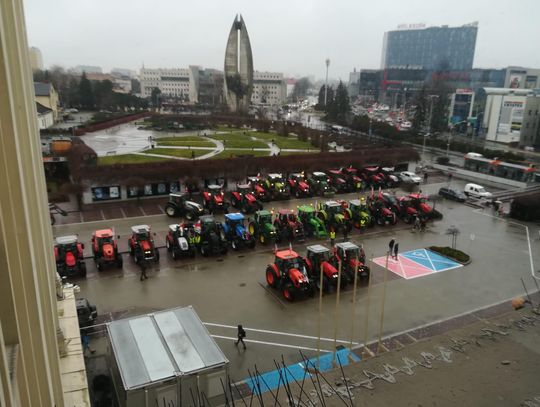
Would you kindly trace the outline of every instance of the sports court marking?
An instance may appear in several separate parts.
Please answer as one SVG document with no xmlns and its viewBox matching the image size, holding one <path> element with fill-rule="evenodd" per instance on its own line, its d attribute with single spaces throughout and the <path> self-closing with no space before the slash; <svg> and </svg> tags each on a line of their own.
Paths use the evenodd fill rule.
<svg viewBox="0 0 540 407">
<path fill-rule="evenodd" d="M 456 262 L 435 252 L 425 249 L 415 249 L 417 250 L 408 251 L 398 255 L 398 261 L 391 258 L 388 259 L 388 269 L 402 278 L 409 279 L 425 276 L 435 273 L 457 268 L 462 267 L 462 264 Z M 373 262 L 384 268 L 386 265 L 386 256 L 373 259 Z"/>
</svg>

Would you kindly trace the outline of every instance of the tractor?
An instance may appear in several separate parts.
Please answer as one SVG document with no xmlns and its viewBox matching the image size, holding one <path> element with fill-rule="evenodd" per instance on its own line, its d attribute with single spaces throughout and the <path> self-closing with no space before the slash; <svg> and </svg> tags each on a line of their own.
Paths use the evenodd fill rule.
<svg viewBox="0 0 540 407">
<path fill-rule="evenodd" d="M 313 172 L 311 176 L 306 180 L 311 189 L 313 194 L 325 197 L 330 197 L 334 195 L 335 191 L 329 184 L 329 179 L 327 175 L 323 172 Z"/>
<path fill-rule="evenodd" d="M 319 203 L 317 217 L 325 223 L 327 230 L 333 229 L 336 233 L 340 231 L 344 231 L 348 233 L 352 230 L 352 213 L 348 208 L 344 208 L 338 201 L 328 201 L 323 203 Z"/>
<path fill-rule="evenodd" d="M 354 284 L 355 273 L 358 273 L 356 278 L 366 281 L 369 277 L 370 271 L 369 267 L 365 265 L 365 254 L 359 246 L 350 242 L 341 242 L 336 244 L 336 248 L 333 256 L 330 262 L 338 269 L 340 261 L 343 275 L 348 283 Z"/>
<path fill-rule="evenodd" d="M 203 205 L 206 210 L 213 214 L 214 213 L 220 211 L 224 213 L 228 213 L 228 204 L 225 200 L 225 195 L 222 186 L 214 184 L 209 184 L 206 188 L 202 194 L 203 200 Z"/>
<path fill-rule="evenodd" d="M 360 177 L 357 169 L 353 167 L 349 166 L 350 167 L 341 168 L 341 173 L 343 177 L 347 183 L 350 191 L 361 191 L 363 187 L 362 177 Z"/>
<path fill-rule="evenodd" d="M 338 270 L 331 262 L 331 254 L 330 249 L 322 245 L 316 244 L 318 245 L 311 245 L 307 247 L 307 253 L 305 259 L 304 259 L 310 280 L 313 282 L 317 289 L 320 289 L 320 279 L 321 269 L 322 267 L 323 281 L 322 288 L 324 293 L 333 288 L 337 288 L 339 276 Z M 342 277 L 341 282 L 341 288 L 346 284 L 346 280 Z"/>
<path fill-rule="evenodd" d="M 243 247 L 248 247 L 252 249 L 255 247 L 256 243 L 255 237 L 248 232 L 244 224 L 244 215 L 240 213 L 230 213 L 225 215 L 225 222 L 221 225 L 226 239 L 230 243 L 233 250 L 237 250 Z"/>
<path fill-rule="evenodd" d="M 204 214 L 204 209 L 199 203 L 192 201 L 188 200 L 187 195 L 178 193 L 171 193 L 169 196 L 169 202 L 166 204 L 165 209 L 166 214 L 170 217 L 184 216 L 187 220 L 191 221 L 196 219 Z"/>
<path fill-rule="evenodd" d="M 278 238 L 277 230 L 272 223 L 272 213 L 266 210 L 262 210 L 255 212 L 254 219 L 249 222 L 248 229 L 249 233 L 254 236 L 262 244 L 270 243 L 275 242 Z"/>
<path fill-rule="evenodd" d="M 309 205 L 303 205 L 298 208 L 298 218 L 302 224 L 306 237 L 326 238 L 328 235 L 324 222 L 322 220 L 315 216 L 315 211 L 313 207 Z"/>
<path fill-rule="evenodd" d="M 266 188 L 272 200 L 290 199 L 290 192 L 282 175 L 278 173 L 269 173 L 266 180 Z"/>
<path fill-rule="evenodd" d="M 369 227 L 373 227 L 375 224 L 375 219 L 371 215 L 366 202 L 365 198 L 350 200 L 348 204 L 348 207 L 351 213 L 352 217 L 353 226 L 358 229 L 363 230 Z"/>
<path fill-rule="evenodd" d="M 168 230 L 166 237 L 166 249 L 175 261 L 181 257 L 195 257 L 197 244 L 200 237 L 195 232 L 193 224 L 170 224 Z"/>
<path fill-rule="evenodd" d="M 228 250 L 228 242 L 221 224 L 215 221 L 214 217 L 211 215 L 203 215 L 195 225 L 195 230 L 196 234 L 199 238 L 198 245 L 200 253 L 204 256 L 215 255 L 225 255 Z"/>
<path fill-rule="evenodd" d="M 263 207 L 262 203 L 257 199 L 253 192 L 251 184 L 238 184 L 235 191 L 231 192 L 231 203 L 233 207 L 239 210 L 243 213 L 253 213 L 258 210 L 261 210 Z"/>
<path fill-rule="evenodd" d="M 247 182 L 252 188 L 252 193 L 258 200 L 263 202 L 267 202 L 271 200 L 271 198 L 268 192 L 264 187 L 265 181 L 262 180 L 260 176 L 247 176 Z"/>
<path fill-rule="evenodd" d="M 380 173 L 384 175 L 386 179 L 386 184 L 389 188 L 393 188 L 397 187 L 401 183 L 401 179 L 394 173 L 396 168 L 392 167 L 382 167 L 379 169 Z"/>
<path fill-rule="evenodd" d="M 351 191 L 347 182 L 343 175 L 339 169 L 332 169 L 328 171 L 328 174 L 330 182 L 330 186 L 335 189 L 337 193 L 346 193 Z"/>
<path fill-rule="evenodd" d="M 63 236 L 55 238 L 54 254 L 55 252 L 56 267 L 58 274 L 62 277 L 67 277 L 77 275 L 84 277 L 86 276 L 86 265 L 84 259 L 84 244 L 78 242 L 78 237 L 75 235 L 71 235 L 67 236 Z"/>
<path fill-rule="evenodd" d="M 302 224 L 292 210 L 282 209 L 278 213 L 276 218 L 274 221 L 274 225 L 278 233 L 279 241 L 290 241 L 295 240 L 301 242 L 305 240 L 305 232 Z"/>
<path fill-rule="evenodd" d="M 105 229 L 101 230 L 93 231 L 91 241 L 93 257 L 98 271 L 102 271 L 105 266 L 112 265 L 122 269 L 123 264 L 123 260 L 121 255 L 118 250 L 118 244 L 114 237 L 114 231 L 111 229 Z"/>
<path fill-rule="evenodd" d="M 275 258 L 273 263 L 268 265 L 266 269 L 266 280 L 268 285 L 281 291 L 284 298 L 288 301 L 293 301 L 297 298 L 303 296 L 314 296 L 314 289 L 308 277 L 304 261 L 296 252 L 290 249 L 278 250 L 275 253 Z"/>
<path fill-rule="evenodd" d="M 160 255 L 158 249 L 155 245 L 149 225 L 135 225 L 131 227 L 132 232 L 131 236 L 128 240 L 128 244 L 129 252 L 137 265 L 142 261 L 150 261 L 159 262 Z"/>
<path fill-rule="evenodd" d="M 381 176 L 378 166 L 373 166 L 369 167 L 364 167 L 362 170 L 362 175 L 367 184 L 374 188 L 385 187 L 386 185 L 386 181 L 384 175 Z"/>
<path fill-rule="evenodd" d="M 304 173 L 293 173 L 289 175 L 288 184 L 291 195 L 293 195 L 297 198 L 304 197 L 309 197 L 313 196 L 312 191 L 304 176 Z"/>
<path fill-rule="evenodd" d="M 407 197 L 399 197 L 398 201 L 400 208 L 399 214 L 401 218 L 405 223 L 410 224 L 414 222 L 417 216 L 418 217 L 422 215 L 419 212 L 414 206 L 411 198 Z"/>
<path fill-rule="evenodd" d="M 376 223 L 381 226 L 388 225 L 388 224 L 395 225 L 397 222 L 397 216 L 395 212 L 390 209 L 386 207 L 384 201 L 379 199 L 373 199 L 375 200 L 370 200 L 368 205 L 370 210 L 371 215 L 374 217 Z"/>
<path fill-rule="evenodd" d="M 411 200 L 412 206 L 417 209 L 420 215 L 428 219 L 442 218 L 442 214 L 429 205 L 427 202 L 428 197 L 425 196 L 418 193 L 413 193 L 408 196 Z"/>
</svg>

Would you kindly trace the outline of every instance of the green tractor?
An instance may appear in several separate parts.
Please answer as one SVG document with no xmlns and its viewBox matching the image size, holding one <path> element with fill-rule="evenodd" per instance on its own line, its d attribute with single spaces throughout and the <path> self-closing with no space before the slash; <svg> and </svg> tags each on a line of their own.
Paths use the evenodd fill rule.
<svg viewBox="0 0 540 407">
<path fill-rule="evenodd" d="M 345 208 L 343 205 L 336 201 L 331 200 L 323 203 L 319 203 L 318 208 L 317 217 L 325 223 L 327 230 L 333 230 L 336 232 L 346 231 L 348 234 L 352 229 L 352 214 L 349 208 Z"/>
<path fill-rule="evenodd" d="M 370 212 L 365 199 L 363 198 L 359 199 L 349 200 L 348 207 L 351 213 L 353 226 L 358 229 L 363 230 L 369 227 L 373 227 L 375 224 L 375 218 L 371 216 Z"/>
<path fill-rule="evenodd" d="M 276 241 L 278 237 L 277 231 L 272 222 L 272 213 L 267 210 L 260 210 L 255 212 L 254 219 L 249 221 L 248 232 L 256 238 L 261 244 L 272 243 Z"/>
<path fill-rule="evenodd" d="M 323 172 L 313 172 L 307 180 L 307 182 L 311 190 L 314 195 L 318 195 L 324 197 L 330 197 L 334 196 L 336 192 L 334 188 L 330 186 L 329 177 Z"/>
<path fill-rule="evenodd" d="M 328 235 L 325 224 L 322 220 L 315 216 L 315 211 L 313 207 L 309 205 L 303 205 L 298 208 L 298 218 L 303 225 L 306 237 L 326 238 Z"/>
</svg>

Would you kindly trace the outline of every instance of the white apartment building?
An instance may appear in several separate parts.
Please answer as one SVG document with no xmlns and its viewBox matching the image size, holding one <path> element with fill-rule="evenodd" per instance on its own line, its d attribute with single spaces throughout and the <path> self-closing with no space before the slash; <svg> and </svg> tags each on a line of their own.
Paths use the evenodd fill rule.
<svg viewBox="0 0 540 407">
<path fill-rule="evenodd" d="M 262 72 L 254 71 L 253 91 L 251 101 L 252 104 L 279 105 L 285 103 L 287 94 L 287 86 L 282 73 L 270 72 Z"/>
<path fill-rule="evenodd" d="M 183 97 L 187 100 L 189 100 L 190 92 L 190 73 L 189 69 L 180 68 L 174 69 L 154 69 L 142 68 L 140 71 L 141 97 L 150 97 L 154 88 L 158 87 L 163 95 L 179 97 Z"/>
</svg>

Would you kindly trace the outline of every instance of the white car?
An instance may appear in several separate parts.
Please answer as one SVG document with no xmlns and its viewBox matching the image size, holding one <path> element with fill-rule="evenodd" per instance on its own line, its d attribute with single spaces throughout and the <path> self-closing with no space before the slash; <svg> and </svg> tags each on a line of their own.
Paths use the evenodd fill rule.
<svg viewBox="0 0 540 407">
<path fill-rule="evenodd" d="M 407 171 L 403 171 L 405 172 L 400 172 L 399 175 L 402 181 L 406 183 L 413 183 L 418 185 L 422 182 L 422 178 L 417 175 L 413 172 Z"/>
</svg>

